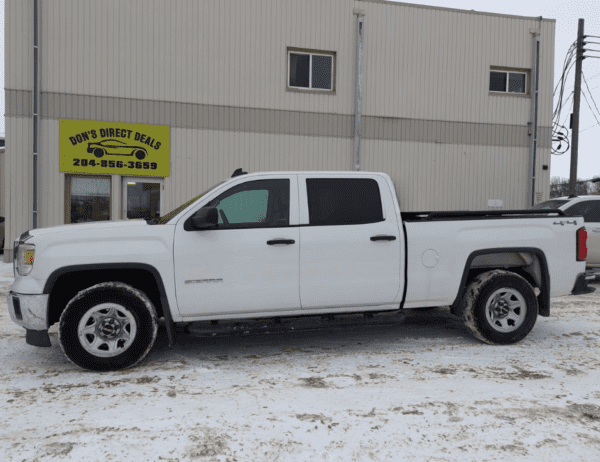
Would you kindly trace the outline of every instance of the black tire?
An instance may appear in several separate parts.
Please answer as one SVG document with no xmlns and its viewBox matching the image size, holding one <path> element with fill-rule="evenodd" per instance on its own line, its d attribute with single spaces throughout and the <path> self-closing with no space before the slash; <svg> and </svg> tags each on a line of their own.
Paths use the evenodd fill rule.
<svg viewBox="0 0 600 462">
<path fill-rule="evenodd" d="M 142 292 L 126 284 L 119 282 L 108 282 L 95 285 L 80 292 L 68 303 L 60 318 L 59 329 L 59 342 L 63 351 L 69 360 L 81 368 L 93 371 L 113 371 L 133 366 L 145 357 L 155 342 L 158 326 L 156 310 L 146 295 Z"/>
<path fill-rule="evenodd" d="M 94 156 L 98 158 L 99 158 L 103 157 L 105 153 L 106 153 L 104 149 L 100 148 L 95 148 L 93 151 Z"/>
<path fill-rule="evenodd" d="M 139 160 L 143 160 L 146 156 L 146 152 L 143 150 L 139 149 L 134 151 L 135 157 Z"/>
<path fill-rule="evenodd" d="M 476 337 L 487 344 L 513 344 L 525 338 L 533 328 L 537 319 L 538 311 L 537 298 L 533 288 L 526 279 L 512 272 L 501 270 L 492 270 L 477 276 L 468 287 L 463 298 L 462 315 L 463 321 L 468 330 Z"/>
</svg>

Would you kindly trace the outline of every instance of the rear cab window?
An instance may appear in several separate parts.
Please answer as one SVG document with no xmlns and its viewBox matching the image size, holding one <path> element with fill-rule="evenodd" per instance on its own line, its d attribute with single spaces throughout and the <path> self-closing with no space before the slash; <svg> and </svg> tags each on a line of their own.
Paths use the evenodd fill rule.
<svg viewBox="0 0 600 462">
<path fill-rule="evenodd" d="M 380 189 L 377 181 L 371 178 L 307 178 L 306 182 L 309 218 L 309 224 L 314 226 L 333 225 L 354 225 L 380 222 L 384 220 Z"/>
</svg>

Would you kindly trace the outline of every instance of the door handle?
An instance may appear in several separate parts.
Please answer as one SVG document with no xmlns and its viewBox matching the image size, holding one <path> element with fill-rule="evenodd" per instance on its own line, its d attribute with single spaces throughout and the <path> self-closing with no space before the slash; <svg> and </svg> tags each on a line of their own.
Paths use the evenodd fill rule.
<svg viewBox="0 0 600 462">
<path fill-rule="evenodd" d="M 276 240 L 271 240 L 267 241 L 267 245 L 278 245 L 282 244 L 287 245 L 294 244 L 295 242 L 295 240 L 291 239 L 274 239 Z"/>
<path fill-rule="evenodd" d="M 396 240 L 396 236 L 390 235 L 376 235 L 378 236 L 373 236 L 369 239 L 372 241 L 391 241 Z"/>
<path fill-rule="evenodd" d="M 592 231 L 595 232 L 600 232 L 600 228 L 593 228 Z"/>
</svg>

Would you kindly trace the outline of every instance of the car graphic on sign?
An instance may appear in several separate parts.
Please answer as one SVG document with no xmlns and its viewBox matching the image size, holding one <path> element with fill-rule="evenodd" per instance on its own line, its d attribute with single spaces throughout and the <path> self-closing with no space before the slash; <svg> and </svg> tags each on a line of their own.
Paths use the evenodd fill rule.
<svg viewBox="0 0 600 462">
<path fill-rule="evenodd" d="M 138 160 L 143 160 L 148 154 L 146 149 L 142 147 L 134 145 L 129 145 L 119 140 L 108 139 L 95 143 L 88 143 L 87 152 L 94 155 L 95 157 L 100 158 L 106 155 L 110 155 L 135 156 Z"/>
</svg>

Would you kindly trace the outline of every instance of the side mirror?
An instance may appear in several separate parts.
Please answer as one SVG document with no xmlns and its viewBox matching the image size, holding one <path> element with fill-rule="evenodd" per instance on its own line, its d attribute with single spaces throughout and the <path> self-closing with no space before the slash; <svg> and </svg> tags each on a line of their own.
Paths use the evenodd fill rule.
<svg viewBox="0 0 600 462">
<path fill-rule="evenodd" d="M 213 207 L 207 208 L 202 208 L 192 216 L 191 220 L 193 225 L 195 229 L 201 230 L 210 228 L 218 224 L 218 213 L 217 208 Z"/>
</svg>

